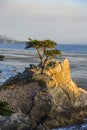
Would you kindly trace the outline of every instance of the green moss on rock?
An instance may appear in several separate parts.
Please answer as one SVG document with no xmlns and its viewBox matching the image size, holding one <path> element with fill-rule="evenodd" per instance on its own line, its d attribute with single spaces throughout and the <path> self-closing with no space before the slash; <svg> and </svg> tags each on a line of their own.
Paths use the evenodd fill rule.
<svg viewBox="0 0 87 130">
<path fill-rule="evenodd" d="M 14 111 L 10 110 L 9 106 L 8 108 L 8 103 L 4 101 L 0 101 L 0 115 L 4 116 L 8 116 L 12 114 L 13 112 Z"/>
</svg>

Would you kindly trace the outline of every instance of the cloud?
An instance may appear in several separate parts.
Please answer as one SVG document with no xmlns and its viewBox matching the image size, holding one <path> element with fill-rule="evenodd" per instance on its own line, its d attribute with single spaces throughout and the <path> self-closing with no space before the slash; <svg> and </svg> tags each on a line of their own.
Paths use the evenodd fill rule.
<svg viewBox="0 0 87 130">
<path fill-rule="evenodd" d="M 4 3 L 3 4 L 2 8 L 0 8 L 0 27 L 1 33 L 8 35 L 14 36 L 21 39 L 27 38 L 30 34 L 30 37 L 40 38 L 44 39 L 45 38 L 50 38 L 63 43 L 65 42 L 67 43 L 71 42 L 75 43 L 76 42 L 80 42 L 84 41 L 85 42 L 87 41 L 86 37 L 87 31 L 87 9 L 77 5 L 73 4 L 69 4 L 62 3 L 56 4 L 54 3 L 53 5 L 45 2 L 43 4 L 38 0 L 38 2 L 34 2 L 34 0 L 31 2 L 30 2 L 26 0 L 26 2 L 19 2 L 20 0 L 17 3 L 17 1 L 14 3 L 9 0 L 7 1 L 9 2 L 5 3 L 6 0 L 3 0 Z"/>
</svg>

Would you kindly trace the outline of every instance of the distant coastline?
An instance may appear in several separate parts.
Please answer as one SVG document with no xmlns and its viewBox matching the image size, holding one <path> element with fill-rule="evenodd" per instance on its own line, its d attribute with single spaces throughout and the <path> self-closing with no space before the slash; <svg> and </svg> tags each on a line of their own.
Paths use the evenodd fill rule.
<svg viewBox="0 0 87 130">
<path fill-rule="evenodd" d="M 24 43 L 26 41 L 23 41 L 12 39 L 6 36 L 0 35 L 0 45 L 2 43 L 3 44 L 12 43 L 10 44 L 18 43 L 22 43 L 23 42 Z"/>
</svg>

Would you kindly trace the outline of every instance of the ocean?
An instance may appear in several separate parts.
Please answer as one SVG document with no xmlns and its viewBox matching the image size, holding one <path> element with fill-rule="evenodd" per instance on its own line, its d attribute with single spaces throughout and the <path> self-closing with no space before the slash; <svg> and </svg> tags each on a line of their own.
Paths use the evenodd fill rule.
<svg viewBox="0 0 87 130">
<path fill-rule="evenodd" d="M 9 77 L 14 76 L 19 72 L 23 72 L 26 67 L 30 67 L 28 66 L 32 63 L 37 64 L 39 63 L 39 60 L 35 50 L 31 49 L 25 49 L 26 44 L 24 43 L 6 44 L 1 44 L 0 42 L 0 55 L 4 55 L 5 57 L 6 58 L 2 61 L 0 61 L 0 71 L 2 71 L 2 73 L 0 73 L 0 85 L 2 85 Z M 57 60 L 62 60 L 66 58 L 68 58 L 70 65 L 70 69 L 72 78 L 78 85 L 78 86 L 83 88 L 87 90 L 87 45 L 73 45 L 59 44 L 57 47 L 62 53 L 61 57 L 56 57 Z M 87 130 L 87 120 L 86 123 L 79 125 L 69 126 L 65 128 L 59 128 L 55 130 Z"/>
</svg>

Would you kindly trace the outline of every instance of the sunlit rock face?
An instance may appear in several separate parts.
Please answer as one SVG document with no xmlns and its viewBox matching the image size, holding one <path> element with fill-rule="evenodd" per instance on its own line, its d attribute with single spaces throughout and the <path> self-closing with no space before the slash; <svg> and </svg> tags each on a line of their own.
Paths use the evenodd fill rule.
<svg viewBox="0 0 87 130">
<path fill-rule="evenodd" d="M 73 98 L 81 96 L 82 93 L 86 93 L 86 91 L 80 88 L 78 88 L 78 87 L 74 81 L 73 81 L 71 77 L 69 63 L 68 59 L 63 60 L 65 61 L 60 62 L 53 60 L 47 62 L 46 67 L 43 73 L 47 75 L 43 77 L 44 76 L 40 75 L 41 71 L 41 68 L 38 67 L 31 70 L 34 72 L 34 76 L 32 76 L 36 79 L 42 79 L 46 81 L 46 84 L 48 88 L 52 88 L 50 87 L 54 88 L 57 87 L 55 88 L 60 88 L 67 93 L 67 96 L 68 94 L 70 98 Z M 50 78 L 47 78 L 48 75 Z"/>
<path fill-rule="evenodd" d="M 11 108 L 17 113 L 22 113 L 20 114 L 28 115 L 28 124 L 27 124 L 31 130 L 36 129 L 36 130 L 40 130 L 43 128 L 46 130 L 53 128 L 57 128 L 59 126 L 69 125 L 70 124 L 81 123 L 87 115 L 87 91 L 77 87 L 77 86 L 73 81 L 71 77 L 70 72 L 69 63 L 67 59 L 66 59 L 62 62 L 60 62 L 52 60 L 47 62 L 46 67 L 42 75 L 41 71 L 41 67 L 37 66 L 36 66 L 29 68 L 22 73 L 19 74 L 5 82 L 0 92 L 0 100 L 2 100 L 7 101 L 10 107 Z M 22 125 L 26 126 L 26 122 Z M 2 129 L 4 126 L 4 124 L 2 124 Z M 16 123 L 18 119 L 19 118 L 17 118 Z M 14 123 L 10 125 L 14 125 Z M 22 121 L 20 124 L 21 125 Z"/>
<path fill-rule="evenodd" d="M 51 94 L 56 105 L 53 106 L 55 106 L 53 110 L 54 111 L 56 112 L 53 112 L 59 115 L 55 118 L 57 119 L 53 121 L 53 123 L 51 123 L 48 121 L 51 126 L 53 126 L 53 124 L 55 124 L 55 126 L 65 123 L 66 124 L 71 124 L 78 121 L 79 118 L 79 122 L 83 117 L 83 115 L 86 115 L 87 117 L 87 91 L 84 90 L 78 87 L 74 81 L 72 79 L 70 73 L 70 69 L 68 59 L 66 59 L 62 62 L 52 61 L 53 62 L 48 62 L 47 66 L 44 72 L 46 74 L 50 76 L 51 77 L 50 80 L 47 80 L 47 86 L 49 89 L 50 94 Z M 53 116 L 51 115 L 55 115 L 52 113 L 48 115 L 50 116 L 50 121 L 53 120 Z M 78 119 L 75 119 L 76 118 Z"/>
<path fill-rule="evenodd" d="M 66 59 L 62 62 L 60 62 L 54 61 L 51 67 L 50 66 L 49 67 L 50 63 L 48 63 L 47 67 L 44 72 L 45 73 L 51 77 L 53 79 L 49 81 L 48 80 L 47 85 L 50 87 L 54 87 L 52 86 L 56 87 L 60 87 L 65 90 L 68 91 L 66 92 L 70 94 L 70 93 L 74 94 L 70 96 L 77 96 L 75 97 L 80 96 L 80 94 L 85 90 L 81 90 L 83 89 L 77 87 L 77 85 L 73 81 L 70 74 L 70 69 L 68 59 Z"/>
<path fill-rule="evenodd" d="M 87 115 L 87 92 L 84 90 L 78 87 L 74 81 L 72 79 L 70 73 L 70 69 L 68 59 L 63 60 L 65 61 L 60 62 L 52 60 L 53 61 L 48 61 L 45 69 L 43 73 L 44 73 L 44 75 L 40 74 L 41 70 L 41 68 L 32 69 L 32 70 L 34 73 L 33 79 L 34 78 L 40 80 L 45 80 L 46 82 L 47 87 L 49 91 L 49 92 L 53 98 L 54 106 L 48 117 L 49 117 L 50 120 L 47 120 L 47 124 L 51 126 L 51 127 L 55 126 L 56 127 L 60 125 L 68 124 L 72 124 L 80 122 L 85 115 Z M 48 76 L 50 77 L 47 77 Z"/>
</svg>

